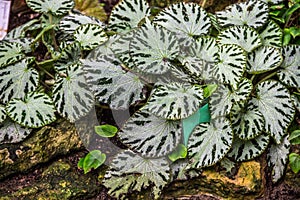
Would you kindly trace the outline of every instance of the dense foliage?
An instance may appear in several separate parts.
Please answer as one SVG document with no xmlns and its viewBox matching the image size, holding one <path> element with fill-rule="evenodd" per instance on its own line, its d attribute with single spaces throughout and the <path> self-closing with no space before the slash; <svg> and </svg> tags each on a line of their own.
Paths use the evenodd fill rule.
<svg viewBox="0 0 300 200">
<path fill-rule="evenodd" d="M 152 186 L 154 197 L 158 198 L 163 187 L 173 180 L 197 176 L 202 168 L 220 163 L 225 159 L 231 162 L 241 162 L 255 158 L 267 151 L 268 165 L 273 171 L 273 182 L 278 181 L 283 174 L 288 161 L 290 144 L 288 131 L 296 112 L 299 112 L 300 66 L 300 45 L 283 45 L 283 30 L 271 17 L 269 6 L 281 2 L 253 0 L 229 6 L 226 10 L 211 14 L 195 3 L 180 3 L 172 5 L 162 10 L 156 16 L 151 16 L 151 8 L 145 0 L 123 0 L 113 9 L 107 26 L 94 18 L 82 14 L 72 9 L 74 5 L 73 0 L 64 0 L 54 4 L 52 0 L 27 0 L 28 6 L 35 11 L 41 13 L 41 17 L 25 24 L 9 33 L 5 39 L 0 42 L 0 143 L 22 141 L 30 132 L 29 128 L 38 128 L 54 122 L 59 115 L 74 123 L 89 112 L 95 104 L 104 104 L 115 110 L 126 109 L 143 101 L 147 103 L 141 109 L 132 115 L 117 134 L 120 141 L 129 148 L 115 156 L 103 182 L 113 197 L 122 198 L 128 192 Z M 104 162 L 106 156 L 97 150 L 81 161 L 80 165 L 87 172 L 90 168 L 96 168 Z M 116 131 L 111 128 L 105 133 L 101 132 L 103 137 L 114 135 Z M 45 55 L 38 54 L 44 47 Z"/>
</svg>

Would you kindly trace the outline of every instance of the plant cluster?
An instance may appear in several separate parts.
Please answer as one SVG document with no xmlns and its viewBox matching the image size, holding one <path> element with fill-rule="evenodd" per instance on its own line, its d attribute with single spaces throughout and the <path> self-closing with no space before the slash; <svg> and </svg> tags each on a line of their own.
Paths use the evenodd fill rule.
<svg viewBox="0 0 300 200">
<path fill-rule="evenodd" d="M 55 4 L 50 0 L 27 0 L 28 7 L 42 14 L 40 18 L 29 22 L 9 33 L 5 40 L 0 42 L 0 112 L 2 141 L 10 142 L 22 140 L 28 133 L 27 128 L 37 128 L 53 122 L 58 114 L 74 123 L 90 111 L 95 102 L 108 105 L 111 109 L 120 110 L 138 104 L 142 101 L 147 102 L 121 128 L 117 134 L 120 141 L 129 148 L 116 155 L 105 175 L 103 183 L 109 190 L 109 194 L 118 198 L 124 198 L 126 193 L 152 186 L 154 198 L 158 198 L 163 188 L 172 180 L 185 179 L 199 175 L 203 168 L 222 162 L 241 162 L 255 158 L 267 151 L 268 165 L 273 171 L 273 182 L 278 181 L 283 174 L 287 163 L 290 145 L 288 129 L 300 108 L 299 104 L 300 74 L 300 45 L 283 45 L 283 30 L 270 16 L 270 4 L 279 4 L 281 0 L 251 0 L 229 6 L 226 10 L 212 14 L 208 13 L 196 3 L 176 3 L 162 10 L 155 16 L 151 15 L 151 8 L 145 0 L 123 0 L 113 10 L 106 26 L 94 18 L 86 16 L 72 10 L 74 4 L 72 0 L 64 0 Z M 99 152 L 94 152 L 89 155 L 92 159 L 82 159 L 78 166 L 98 167 L 106 157 Z M 42 58 L 34 57 L 42 45 L 47 49 Z M 101 162 L 94 162 L 97 157 L 101 157 Z M 17 130 L 12 132 L 6 131 L 13 128 Z"/>
</svg>

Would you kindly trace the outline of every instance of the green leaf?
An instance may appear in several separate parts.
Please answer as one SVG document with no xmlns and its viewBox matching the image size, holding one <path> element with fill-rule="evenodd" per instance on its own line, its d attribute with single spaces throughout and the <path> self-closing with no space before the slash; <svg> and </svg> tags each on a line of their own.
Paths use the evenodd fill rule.
<svg viewBox="0 0 300 200">
<path fill-rule="evenodd" d="M 286 167 L 288 161 L 288 157 L 290 148 L 290 144 L 288 140 L 288 135 L 286 135 L 283 140 L 281 144 L 272 144 L 267 154 L 267 160 L 268 166 L 271 170 L 272 168 L 272 179 L 275 183 L 284 175 L 284 171 Z"/>
<path fill-rule="evenodd" d="M 110 125 L 106 125 L 108 124 L 105 125 L 95 126 L 95 132 L 102 137 L 114 137 L 117 132 L 118 132 L 118 128 L 114 126 Z"/>
<path fill-rule="evenodd" d="M 142 156 L 153 157 L 158 157 L 165 156 L 173 151 L 180 142 L 182 138 L 182 129 L 180 121 L 173 121 L 164 119 L 156 116 L 147 111 L 143 110 L 136 113 L 127 121 L 122 129 L 118 134 L 124 144 L 128 145 L 130 149 L 141 154 Z"/>
<path fill-rule="evenodd" d="M 278 24 L 271 20 L 269 20 L 266 27 L 262 29 L 261 30 L 260 35 L 262 40 L 262 44 L 265 46 L 269 46 L 280 47 L 282 46 L 282 37 L 283 35 L 282 30 Z"/>
<path fill-rule="evenodd" d="M 125 150 L 127 151 L 122 152 L 115 157 L 112 163 L 110 170 L 106 172 L 104 182 L 103 180 L 103 185 L 109 189 L 108 194 L 118 199 L 124 199 L 126 194 L 130 191 L 141 191 L 153 185 L 152 190 L 154 194 L 154 198 L 158 199 L 162 189 L 165 187 L 170 179 L 170 175 L 169 173 L 170 169 L 169 164 L 167 159 L 163 157 L 154 159 L 144 158 L 136 154 L 129 150 Z"/>
<path fill-rule="evenodd" d="M 225 118 L 218 118 L 216 119 L 212 119 L 211 123 L 203 123 L 198 125 L 194 130 L 189 139 L 188 144 L 188 154 L 192 163 L 192 167 L 200 168 L 213 165 L 222 159 L 230 149 L 232 143 L 233 137 L 232 130 L 230 126 L 230 122 Z"/>
<path fill-rule="evenodd" d="M 0 55 L 0 69 L 5 66 L 15 63 L 23 59 L 26 56 L 21 52 L 23 52 L 23 48 L 22 45 L 15 42 L 1 41 L 0 42 L 0 50 L 1 48 Z"/>
<path fill-rule="evenodd" d="M 80 158 L 77 164 L 77 166 L 79 169 L 83 169 L 83 163 L 85 159 L 84 157 L 82 158 Z"/>
<path fill-rule="evenodd" d="M 289 45 L 292 38 L 290 33 L 285 29 L 284 30 L 283 45 L 284 46 Z"/>
<path fill-rule="evenodd" d="M 292 45 L 283 47 L 282 53 L 284 58 L 284 59 L 281 65 L 282 69 L 278 72 L 278 76 L 281 81 L 285 84 L 292 87 L 300 88 L 300 58 L 299 60 L 300 54 L 300 46 L 296 45 Z"/>
<path fill-rule="evenodd" d="M 99 45 L 100 45 L 107 41 L 108 39 L 106 34 L 102 27 L 96 24 L 84 24 L 80 26 L 79 26 L 74 33 L 74 36 L 76 40 L 80 43 L 82 49 L 85 50 L 91 50 Z"/>
<path fill-rule="evenodd" d="M 218 37 L 218 41 L 222 44 L 234 44 L 238 45 L 244 49 L 245 51 L 250 52 L 254 49 L 258 47 L 262 44 L 262 41 L 257 31 L 254 29 L 250 27 L 246 26 L 232 26 L 226 29 L 225 29 L 220 33 Z"/>
<path fill-rule="evenodd" d="M 208 98 L 209 97 L 217 90 L 218 86 L 217 84 L 208 84 L 205 88 L 204 86 L 203 92 L 204 90 L 204 98 Z"/>
<path fill-rule="evenodd" d="M 31 67 L 30 66 L 34 61 L 35 58 L 31 57 L 28 57 L 16 63 L 3 68 L 0 68 L 0 98 L 3 103 L 7 103 L 10 99 L 17 98 L 24 98 L 27 93 L 32 92 L 36 90 L 39 84 L 39 76 L 38 71 Z"/>
<path fill-rule="evenodd" d="M 63 0 L 59 1 L 53 0 L 26 0 L 27 6 L 29 6 L 33 11 L 41 13 L 50 13 L 56 15 L 63 15 L 68 13 L 74 6 L 74 1 L 72 0 Z"/>
<path fill-rule="evenodd" d="M 0 124 L 0 144 L 7 143 L 17 143 L 23 141 L 31 132 L 31 130 L 27 128 L 22 127 L 18 124 L 8 119 L 1 123 Z"/>
<path fill-rule="evenodd" d="M 146 106 L 150 112 L 160 117 L 173 120 L 186 118 L 191 115 L 199 109 L 203 98 L 203 91 L 201 87 L 197 85 L 186 85 L 179 83 L 174 82 L 169 84 L 157 86 L 154 91 L 149 100 Z"/>
<path fill-rule="evenodd" d="M 4 106 L 0 105 L 0 124 L 5 120 L 7 116 L 6 111 Z"/>
<path fill-rule="evenodd" d="M 260 155 L 264 152 L 268 145 L 270 137 L 266 134 L 262 134 L 255 138 L 250 140 L 242 140 L 237 137 L 235 137 L 230 151 L 227 155 L 232 158 L 236 160 L 234 161 L 240 162 L 253 159 L 254 158 Z"/>
<path fill-rule="evenodd" d="M 210 18 L 209 17 L 205 10 L 195 3 L 186 3 L 182 2 L 180 3 L 172 4 L 172 5 L 161 11 L 159 13 L 154 19 L 153 21 L 163 27 L 173 32 L 177 35 L 179 39 L 186 39 L 186 38 L 208 34 L 211 26 Z"/>
<path fill-rule="evenodd" d="M 74 122 L 87 114 L 91 109 L 94 105 L 94 98 L 85 80 L 84 76 L 84 72 L 80 63 L 75 63 L 68 66 L 66 72 L 65 77 L 62 76 L 58 76 L 55 83 L 53 87 L 53 99 L 55 103 L 55 106 L 60 115 L 66 118 L 72 122 Z"/>
<path fill-rule="evenodd" d="M 278 82 L 272 80 L 268 80 L 257 85 L 257 98 L 252 99 L 254 105 L 257 105 L 259 110 L 263 115 L 265 119 L 265 128 L 266 132 L 270 134 L 275 140 L 277 144 L 280 144 L 283 136 L 286 134 L 287 129 L 293 118 L 295 111 L 289 92 L 285 87 Z"/>
<path fill-rule="evenodd" d="M 258 74 L 273 70 L 274 69 L 278 67 L 279 67 L 283 60 L 282 56 L 281 55 L 280 49 L 272 47 L 266 46 L 261 46 L 252 52 L 248 54 L 247 71 L 252 74 Z"/>
<path fill-rule="evenodd" d="M 291 27 L 287 29 L 289 30 L 289 32 L 293 37 L 294 39 L 299 36 L 300 36 L 300 28 L 296 27 Z"/>
<path fill-rule="evenodd" d="M 105 161 L 106 159 L 106 155 L 99 150 L 92 150 L 94 151 L 90 151 L 85 157 L 83 161 L 83 169 L 85 174 L 89 172 L 92 168 L 95 169 L 96 169 L 102 165 Z"/>
<path fill-rule="evenodd" d="M 148 4 L 145 0 L 123 0 L 113 8 L 109 19 L 109 28 L 119 33 L 126 32 L 137 27 L 143 19 L 150 15 L 150 10 Z"/>
<path fill-rule="evenodd" d="M 147 20 L 145 24 L 139 29 L 135 32 L 134 36 L 131 40 L 129 48 L 131 52 L 131 56 L 136 68 L 144 72 L 154 74 L 162 74 L 170 70 L 170 61 L 175 59 L 179 54 L 180 50 L 178 40 L 174 33 L 169 31 L 162 27 L 157 25 L 153 25 Z"/>
<path fill-rule="evenodd" d="M 225 83 L 227 83 L 231 85 L 235 88 L 240 81 L 246 68 L 246 57 L 245 52 L 241 48 L 236 45 L 221 45 L 219 50 L 219 54 L 220 60 L 217 64 L 211 67 L 212 72 L 214 77 L 219 81 Z"/>
<path fill-rule="evenodd" d="M 184 137 L 184 144 L 187 146 L 190 135 L 195 127 L 196 126 L 201 123 L 208 122 L 210 122 L 210 115 L 209 106 L 210 105 L 206 104 L 200 108 L 192 115 L 187 118 L 183 119 L 182 122 Z"/>
<path fill-rule="evenodd" d="M 296 130 L 292 132 L 289 138 L 290 143 L 294 145 L 300 144 L 300 130 Z"/>
<path fill-rule="evenodd" d="M 168 155 L 168 158 L 173 162 L 177 161 L 175 160 L 186 158 L 187 154 L 187 149 L 185 145 L 181 144 L 180 143 L 172 153 Z"/>
<path fill-rule="evenodd" d="M 292 170 L 296 175 L 300 170 L 300 155 L 296 153 L 291 153 L 289 156 L 289 163 Z"/>
<path fill-rule="evenodd" d="M 296 3 L 290 7 L 285 13 L 283 17 L 285 18 L 285 22 L 288 22 L 290 18 L 293 14 L 293 13 L 299 9 L 300 7 L 300 3 Z"/>
<path fill-rule="evenodd" d="M 138 76 L 130 72 L 124 71 L 120 65 L 120 62 L 112 56 L 98 56 L 98 54 L 94 52 L 91 52 L 86 59 L 81 60 L 84 66 L 86 80 L 90 87 L 96 98 L 100 102 L 109 104 L 112 109 L 126 109 L 132 104 L 139 100 L 143 99 L 144 95 L 142 91 L 144 85 Z"/>
<path fill-rule="evenodd" d="M 14 120 L 14 121 L 23 126 L 33 128 L 38 128 L 46 125 L 51 123 L 56 120 L 56 118 L 54 112 L 55 111 L 52 100 L 50 97 L 43 93 L 35 92 L 31 92 L 26 95 L 24 99 L 14 99 L 9 102 L 6 108 L 7 108 L 7 112 L 8 116 Z"/>
<path fill-rule="evenodd" d="M 265 126 L 263 114 L 261 113 L 257 107 L 250 103 L 248 105 L 244 103 L 238 103 L 233 106 L 231 111 L 230 113 L 230 117 L 233 129 L 234 134 L 238 136 L 240 139 L 244 140 L 248 140 L 253 138 L 256 137 L 261 134 L 264 129 L 264 124 Z"/>
<path fill-rule="evenodd" d="M 230 113 L 232 106 L 236 103 L 241 101 L 245 101 L 249 96 L 251 92 L 253 87 L 251 81 L 247 79 L 242 79 L 242 80 L 237 86 L 238 89 L 231 89 L 224 85 L 219 85 L 217 89 L 212 95 L 210 99 L 210 106 L 212 118 L 215 118 L 221 116 L 225 116 Z"/>
<path fill-rule="evenodd" d="M 268 19 L 268 14 L 269 10 L 267 4 L 261 1 L 254 0 L 250 0 L 245 2 L 234 4 L 229 6 L 223 11 L 216 12 L 216 15 L 220 25 L 223 26 L 241 25 L 245 25 L 256 28 L 260 27 L 266 23 Z"/>
</svg>

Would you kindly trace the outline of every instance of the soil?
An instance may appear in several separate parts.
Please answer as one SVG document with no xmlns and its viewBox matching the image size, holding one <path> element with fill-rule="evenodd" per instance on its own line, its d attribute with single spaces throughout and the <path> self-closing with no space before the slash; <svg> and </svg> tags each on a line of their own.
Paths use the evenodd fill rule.
<svg viewBox="0 0 300 200">
<path fill-rule="evenodd" d="M 76 152 L 72 152 L 68 155 L 63 157 L 58 157 L 48 163 L 39 166 L 26 173 L 22 174 L 16 174 L 11 176 L 0 182 L 0 190 L 6 189 L 12 192 L 16 191 L 21 188 L 28 186 L 37 181 L 41 178 L 41 174 L 44 167 L 55 161 L 62 159 L 66 160 L 70 163 L 72 167 L 77 169 L 77 163 L 81 157 L 87 153 L 86 149 Z M 291 200 L 300 199 L 300 191 L 296 192 L 286 184 L 287 183 L 282 182 L 278 184 L 272 184 L 271 177 L 271 173 L 268 171 L 266 166 L 263 171 L 265 175 L 264 180 L 265 189 L 261 197 L 257 200 Z M 10 30 L 26 22 L 31 19 L 40 16 L 33 12 L 25 5 L 24 0 L 13 0 L 13 4 L 12 11 L 10 16 L 9 29 Z M 115 199 L 107 196 L 107 190 L 103 186 L 99 193 L 95 197 L 89 198 L 95 200 L 106 200 Z M 99 2 L 104 3 L 105 11 L 109 14 L 114 5 L 119 1 L 117 0 L 99 0 Z M 195 196 L 192 196 L 180 198 L 180 199 L 201 200 L 214 200 L 217 198 L 207 195 L 199 195 Z M 236 2 L 239 0 L 231 1 L 229 2 L 232 3 Z M 102 183 L 96 183 L 100 186 Z M 78 173 L 82 173 L 82 172 L 78 170 Z M 96 172 L 94 176 L 97 176 Z"/>
</svg>

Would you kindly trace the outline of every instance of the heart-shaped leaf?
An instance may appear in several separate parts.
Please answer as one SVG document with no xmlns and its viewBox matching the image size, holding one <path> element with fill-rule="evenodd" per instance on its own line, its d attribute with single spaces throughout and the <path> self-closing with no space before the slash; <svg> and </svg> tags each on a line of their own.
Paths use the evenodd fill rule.
<svg viewBox="0 0 300 200">
<path fill-rule="evenodd" d="M 252 74 L 258 74 L 275 69 L 275 68 L 279 67 L 283 59 L 281 55 L 281 53 L 279 49 L 272 47 L 267 46 L 263 46 L 256 49 L 252 52 L 248 54 L 247 71 Z"/>
<path fill-rule="evenodd" d="M 133 38 L 131 40 L 129 48 L 131 52 L 131 56 L 136 68 L 142 71 L 147 73 L 158 74 L 162 74 L 170 70 L 170 60 L 174 60 L 178 56 L 180 51 L 179 46 L 178 40 L 174 33 L 169 31 L 161 26 L 153 25 L 147 20 L 143 27 L 136 31 Z"/>
<path fill-rule="evenodd" d="M 34 61 L 34 57 L 30 57 L 24 59 L 19 62 L 0 69 L 0 98 L 3 103 L 7 103 L 10 99 L 17 98 L 24 98 L 27 93 L 35 91 L 37 87 L 39 84 L 39 76 L 38 71 L 33 68 L 30 67 L 31 63 Z"/>
<path fill-rule="evenodd" d="M 115 57 L 111 56 L 99 56 L 91 52 L 87 58 L 81 60 L 84 65 L 85 74 L 86 80 L 90 87 L 96 98 L 100 102 L 109 104 L 112 109 L 126 109 L 132 104 L 139 100 L 143 99 L 144 95 L 142 91 L 144 85 L 138 76 L 130 72 L 125 72 L 120 65 L 120 63 Z"/>
<path fill-rule="evenodd" d="M 300 144 L 300 130 L 296 130 L 294 131 L 290 134 L 289 139 L 290 143 L 294 145 Z"/>
<path fill-rule="evenodd" d="M 74 1 L 72 0 L 62 0 L 58 1 L 54 0 L 26 0 L 27 6 L 29 6 L 33 11 L 41 13 L 50 13 L 56 15 L 63 15 L 68 13 L 74 6 Z"/>
<path fill-rule="evenodd" d="M 211 26 L 210 17 L 209 19 L 208 15 L 205 10 L 195 3 L 186 3 L 182 2 L 180 3 L 174 4 L 159 12 L 159 14 L 155 17 L 153 21 L 158 24 L 172 32 L 176 33 L 179 39 L 183 39 L 195 36 L 199 36 L 204 34 L 208 34 Z"/>
<path fill-rule="evenodd" d="M 85 174 L 89 172 L 92 168 L 95 169 L 96 169 L 102 165 L 105 161 L 106 159 L 106 155 L 99 150 L 92 150 L 94 151 L 90 151 L 85 157 L 82 164 L 83 164 L 82 166 Z"/>
<path fill-rule="evenodd" d="M 232 26 L 226 29 L 225 29 L 220 33 L 218 37 L 218 41 L 222 44 L 234 44 L 238 45 L 244 49 L 245 51 L 250 52 L 254 49 L 258 47 L 262 44 L 261 38 L 256 30 L 250 27 L 244 26 Z"/>
<path fill-rule="evenodd" d="M 238 84 L 237 89 L 229 89 L 227 86 L 223 85 L 219 85 L 216 91 L 211 95 L 210 102 L 211 115 L 213 119 L 214 118 L 221 116 L 225 116 L 230 113 L 232 106 L 236 103 L 241 101 L 245 101 L 249 96 L 252 90 L 252 84 L 250 80 L 246 79 L 242 79 L 242 81 Z"/>
<path fill-rule="evenodd" d="M 154 159 L 144 158 L 136 154 L 129 150 L 125 151 L 120 153 L 115 157 L 113 161 L 110 169 L 106 172 L 104 181 L 103 182 L 104 186 L 109 189 L 108 193 L 113 196 L 119 199 L 124 198 L 124 195 L 130 191 L 140 191 L 148 187 L 153 184 L 153 188 L 154 198 L 156 199 L 160 196 L 161 191 L 171 178 L 169 173 L 170 169 L 167 159 L 163 157 Z"/>
<path fill-rule="evenodd" d="M 291 153 L 289 156 L 289 160 L 290 166 L 293 172 L 297 174 L 300 170 L 300 155 L 296 153 Z"/>
<path fill-rule="evenodd" d="M 181 144 L 180 143 L 172 153 L 168 155 L 168 158 L 173 162 L 177 161 L 175 160 L 186 158 L 187 154 L 187 149 L 185 145 Z"/>
<path fill-rule="evenodd" d="M 257 87 L 257 98 L 252 99 L 254 105 L 257 105 L 259 110 L 263 115 L 265 119 L 265 129 L 275 140 L 277 144 L 280 144 L 283 136 L 285 135 L 288 127 L 293 118 L 295 111 L 289 92 L 286 88 L 277 81 L 270 80 L 260 83 Z"/>
<path fill-rule="evenodd" d="M 95 126 L 95 132 L 102 137 L 114 137 L 117 132 L 118 132 L 118 128 L 114 126 L 110 125 L 106 125 L 108 124 L 105 125 Z"/>
<path fill-rule="evenodd" d="M 112 30 L 120 33 L 129 31 L 130 30 L 135 28 L 139 25 L 142 20 L 150 14 L 150 10 L 148 4 L 145 0 L 122 0 L 121 2 L 114 7 L 111 13 L 109 20 L 109 26 Z"/>
<path fill-rule="evenodd" d="M 212 118 L 211 123 L 203 123 L 198 125 L 194 130 L 189 139 L 188 144 L 188 154 L 192 163 L 192 167 L 200 168 L 213 165 L 223 158 L 230 149 L 232 143 L 233 137 L 232 130 L 230 126 L 230 122 L 225 118 L 218 118 L 213 120 Z"/>
<path fill-rule="evenodd" d="M 240 81 L 246 68 L 246 56 L 244 50 L 236 45 L 221 45 L 219 51 L 219 57 L 220 61 L 215 65 L 214 64 L 211 68 L 213 75 L 218 81 L 232 85 L 235 88 Z"/>
<path fill-rule="evenodd" d="M 159 157 L 164 156 L 172 152 L 180 142 L 182 138 L 182 129 L 180 121 L 172 121 L 157 117 L 146 111 L 141 111 L 136 113 L 127 121 L 122 129 L 122 131 L 118 134 L 122 141 L 124 143 L 130 147 L 134 151 L 142 154 L 142 156 L 153 157 Z"/>
<path fill-rule="evenodd" d="M 197 85 L 186 85 L 179 83 L 174 82 L 169 84 L 159 86 L 156 88 L 148 101 L 148 103 L 146 106 L 150 112 L 160 117 L 173 120 L 186 118 L 191 115 L 198 110 L 202 102 L 203 98 L 203 91 L 201 87 Z"/>
<path fill-rule="evenodd" d="M 11 121 L 12 120 L 7 119 L 2 123 L 0 123 L 0 144 L 7 143 L 17 143 L 24 140 L 31 132 L 31 130 L 27 128 L 22 127 L 18 124 Z"/>
<path fill-rule="evenodd" d="M 84 24 L 80 26 L 79 26 L 74 33 L 74 36 L 76 40 L 80 43 L 82 49 L 85 50 L 91 50 L 99 45 L 104 43 L 108 39 L 106 34 L 102 27 L 96 24 Z"/>
<path fill-rule="evenodd" d="M 268 19 L 269 13 L 268 5 L 261 1 L 255 0 L 250 0 L 242 3 L 232 4 L 234 5 L 229 6 L 223 11 L 216 12 L 217 18 L 221 26 L 242 25 L 247 25 L 256 28 L 260 27 L 266 23 Z"/>
<path fill-rule="evenodd" d="M 273 21 L 271 20 L 269 20 L 266 27 L 261 30 L 260 35 L 262 39 L 262 44 L 266 46 L 282 47 L 282 36 L 283 34 L 281 29 L 280 26 Z"/>
<path fill-rule="evenodd" d="M 46 125 L 51 123 L 56 120 L 56 118 L 54 112 L 55 111 L 52 100 L 50 97 L 43 93 L 35 92 L 31 92 L 26 95 L 24 99 L 14 99 L 9 102 L 6 108 L 7 108 L 7 112 L 8 116 L 14 120 L 14 121 L 23 126 L 33 128 L 38 128 Z"/>
<path fill-rule="evenodd" d="M 232 145 L 232 148 L 228 154 L 228 157 L 234 158 L 236 162 L 240 162 L 252 159 L 260 155 L 264 152 L 268 145 L 270 137 L 266 134 L 262 134 L 255 138 L 250 140 L 242 140 L 237 137 L 235 137 Z"/>
<path fill-rule="evenodd" d="M 284 58 L 283 62 L 281 66 L 282 69 L 278 72 L 278 76 L 281 81 L 288 86 L 300 88 L 300 46 L 298 45 L 289 45 L 291 46 L 287 46 L 283 47 L 282 53 Z"/>
<path fill-rule="evenodd" d="M 245 140 L 249 140 L 261 134 L 264 129 L 264 118 L 262 114 L 258 109 L 257 107 L 250 103 L 245 105 L 242 105 L 246 103 L 238 103 L 233 106 L 231 111 L 230 113 L 230 117 L 233 129 L 234 134 L 238 136 L 240 139 Z"/>
<path fill-rule="evenodd" d="M 62 77 L 58 76 L 55 83 L 53 87 L 53 97 L 57 110 L 59 114 L 66 118 L 70 120 L 70 122 L 74 122 L 88 113 L 94 105 L 94 99 L 92 94 L 89 89 L 84 77 L 84 72 L 80 63 L 75 63 L 68 66 L 66 73 L 66 77 Z"/>
<path fill-rule="evenodd" d="M 272 144 L 268 151 L 267 156 L 268 165 L 269 169 L 272 169 L 272 178 L 273 182 L 277 182 L 284 174 L 284 171 L 286 167 L 288 161 L 288 157 L 290 149 L 290 143 L 288 139 L 288 135 L 286 135 L 283 140 L 281 144 Z"/>
<path fill-rule="evenodd" d="M 21 60 L 26 56 L 21 52 L 23 52 L 23 48 L 21 44 L 15 42 L 1 41 L 0 42 L 0 69 L 5 66 L 12 64 Z"/>
</svg>

